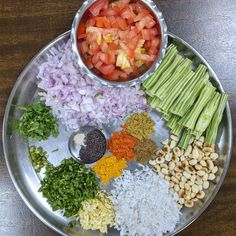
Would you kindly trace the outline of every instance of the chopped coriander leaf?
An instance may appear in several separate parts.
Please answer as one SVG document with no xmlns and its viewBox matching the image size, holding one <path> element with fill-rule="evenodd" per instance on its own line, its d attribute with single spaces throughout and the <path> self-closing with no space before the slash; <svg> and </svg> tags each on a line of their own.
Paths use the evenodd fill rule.
<svg viewBox="0 0 236 236">
<path fill-rule="evenodd" d="M 19 131 L 25 141 L 27 138 L 31 138 L 34 140 L 39 140 L 37 141 L 46 140 L 51 136 L 57 137 L 59 133 L 58 128 L 57 119 L 53 117 L 52 113 L 51 112 L 51 108 L 45 105 L 38 101 L 33 104 L 28 106 L 16 106 L 19 110 L 23 111 L 23 114 L 19 120 L 17 120 L 16 125 L 16 129 L 19 130 Z"/>
<path fill-rule="evenodd" d="M 64 216 L 68 217 L 75 216 L 78 212 L 81 207 L 81 203 L 85 200 L 94 198 L 99 189 L 99 182 L 95 175 L 90 168 L 88 168 L 82 164 L 76 162 L 73 158 L 68 158 L 70 159 L 63 160 L 59 166 L 55 167 L 48 165 L 46 169 L 45 176 L 41 183 L 41 186 L 39 190 L 48 201 L 54 211 L 59 210 L 65 209 Z"/>
<path fill-rule="evenodd" d="M 60 151 L 59 150 L 59 148 L 57 148 L 51 151 L 52 153 Z"/>
</svg>

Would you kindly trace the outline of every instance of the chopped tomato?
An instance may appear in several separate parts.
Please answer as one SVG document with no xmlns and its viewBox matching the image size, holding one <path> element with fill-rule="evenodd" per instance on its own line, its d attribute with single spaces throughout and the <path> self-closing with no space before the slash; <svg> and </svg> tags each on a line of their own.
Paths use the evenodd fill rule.
<svg viewBox="0 0 236 236">
<path fill-rule="evenodd" d="M 79 39 L 83 38 L 86 32 L 86 27 L 84 22 L 82 22 L 79 26 L 77 32 L 77 38 Z"/>
<path fill-rule="evenodd" d="M 114 43 L 111 43 L 108 45 L 109 49 L 113 50 L 117 50 L 118 49 L 118 45 Z"/>
<path fill-rule="evenodd" d="M 154 61 L 156 57 L 155 55 L 140 54 L 136 54 L 138 55 L 135 55 L 135 58 L 139 60 L 148 61 Z"/>
<path fill-rule="evenodd" d="M 116 63 L 116 59 L 115 52 L 113 51 L 109 51 L 108 54 L 108 64 L 115 64 Z"/>
<path fill-rule="evenodd" d="M 96 18 L 95 17 L 91 17 L 91 18 L 87 20 L 86 25 L 86 27 L 93 26 L 95 26 L 96 22 Z"/>
<path fill-rule="evenodd" d="M 153 37 L 149 29 L 144 29 L 140 32 L 142 33 L 142 38 L 145 40 L 151 40 Z"/>
<path fill-rule="evenodd" d="M 152 40 L 151 43 L 151 47 L 156 47 L 157 48 L 160 44 L 160 39 L 158 38 L 156 38 Z"/>
<path fill-rule="evenodd" d="M 121 12 L 121 17 L 124 19 L 133 20 L 135 17 L 136 16 L 133 11 L 132 8 L 128 7 L 124 8 Z"/>
<path fill-rule="evenodd" d="M 104 25 L 103 17 L 96 17 L 96 26 L 101 28 L 105 26 Z"/>
<path fill-rule="evenodd" d="M 150 29 L 150 32 L 152 36 L 155 36 L 159 34 L 159 32 L 157 28 L 154 28 Z"/>
<path fill-rule="evenodd" d="M 93 66 L 92 58 L 90 57 L 86 59 L 85 62 L 85 63 L 90 70 L 91 68 L 92 70 Z"/>
<path fill-rule="evenodd" d="M 114 71 L 110 73 L 105 77 L 109 80 L 118 80 L 121 73 L 119 70 L 114 70 Z"/>
<path fill-rule="evenodd" d="M 96 69 L 100 70 L 101 67 L 103 63 L 100 61 L 99 61 L 94 65 Z"/>
<path fill-rule="evenodd" d="M 127 46 L 130 48 L 128 49 L 135 50 L 138 44 L 139 40 L 139 36 L 138 35 L 135 37 L 127 43 Z"/>
<path fill-rule="evenodd" d="M 80 49 L 82 54 L 86 54 L 88 51 L 88 46 L 86 41 L 83 41 L 80 45 Z"/>
<path fill-rule="evenodd" d="M 106 9 L 101 12 L 101 16 L 115 16 L 119 14 L 120 13 L 120 9 L 116 8 L 111 8 L 113 9 L 109 8 L 107 9 Z"/>
<path fill-rule="evenodd" d="M 89 9 L 89 10 L 92 14 L 94 16 L 98 16 L 101 10 L 103 9 L 107 9 L 108 7 L 108 0 L 96 0 L 94 4 L 92 4 L 92 5 Z"/>
<path fill-rule="evenodd" d="M 111 24 L 107 17 L 103 17 L 103 21 L 104 27 L 109 29 L 110 27 L 111 29 Z"/>
<path fill-rule="evenodd" d="M 93 65 L 94 63 L 94 65 L 98 63 L 100 59 L 99 53 L 95 53 L 97 54 L 93 55 L 92 60 L 91 58 Z"/>
<path fill-rule="evenodd" d="M 120 29 L 122 30 L 126 30 L 128 26 L 127 25 L 126 20 L 121 18 L 122 17 L 118 17 L 117 19 L 117 23 L 118 23 Z"/>
<path fill-rule="evenodd" d="M 92 42 L 90 45 L 89 50 L 91 51 L 92 55 L 93 55 L 98 52 L 99 52 L 99 46 L 96 42 Z"/>
<path fill-rule="evenodd" d="M 100 46 L 102 52 L 107 52 L 108 46 L 108 44 L 103 40 Z"/>
<path fill-rule="evenodd" d="M 117 18 L 113 16 L 110 16 L 109 19 L 110 23 L 112 28 L 119 28 L 119 25 L 117 21 Z"/>
<path fill-rule="evenodd" d="M 84 61 L 89 68 L 94 68 L 96 73 L 108 80 L 115 80 L 124 81 L 132 79 L 135 76 L 139 76 L 141 72 L 140 67 L 144 65 L 148 67 L 151 66 L 160 50 L 161 39 L 160 34 L 160 27 L 151 11 L 140 1 L 119 0 L 110 1 L 109 5 L 107 0 L 96 0 L 89 10 L 89 13 L 82 19 L 77 31 L 78 47 L 82 55 Z"/>
<path fill-rule="evenodd" d="M 104 53 L 100 53 L 99 55 L 100 59 L 104 64 L 108 64 L 109 63 L 109 59 L 108 54 Z"/>
<path fill-rule="evenodd" d="M 111 64 L 109 65 L 104 65 L 100 66 L 99 70 L 102 74 L 106 75 L 110 74 L 115 70 L 115 66 Z"/>
<path fill-rule="evenodd" d="M 153 18 L 147 10 L 144 10 L 138 14 L 134 19 L 134 22 L 140 21 L 147 16 L 151 16 L 149 17 Z"/>
</svg>

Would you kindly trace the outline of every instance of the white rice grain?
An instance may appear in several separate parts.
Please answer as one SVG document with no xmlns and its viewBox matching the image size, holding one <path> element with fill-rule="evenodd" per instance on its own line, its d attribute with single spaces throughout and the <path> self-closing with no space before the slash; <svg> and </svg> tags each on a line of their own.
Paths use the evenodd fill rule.
<svg viewBox="0 0 236 236">
<path fill-rule="evenodd" d="M 148 167 L 140 165 L 141 169 L 132 172 L 129 170 L 124 170 L 123 174 L 124 175 L 114 180 L 114 188 L 111 192 L 111 199 L 115 205 L 116 213 L 116 227 L 120 232 L 120 236 L 157 236 L 162 235 L 167 232 L 172 232 L 180 218 L 180 212 L 177 206 L 177 196 L 169 191 L 169 183 L 158 176 Z"/>
</svg>

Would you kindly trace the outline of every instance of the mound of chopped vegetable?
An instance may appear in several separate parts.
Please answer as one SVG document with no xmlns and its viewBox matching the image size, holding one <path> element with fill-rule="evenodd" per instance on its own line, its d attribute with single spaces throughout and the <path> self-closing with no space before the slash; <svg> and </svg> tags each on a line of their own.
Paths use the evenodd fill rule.
<svg viewBox="0 0 236 236">
<path fill-rule="evenodd" d="M 148 107 L 144 93 L 139 90 L 139 86 L 123 88 L 114 88 L 105 86 L 92 80 L 78 67 L 77 62 L 73 60 L 73 58 L 70 39 L 67 43 L 58 48 L 52 48 L 48 57 L 47 62 L 41 65 L 38 77 L 40 80 L 38 87 L 44 90 L 47 93 L 40 93 L 45 101 L 46 105 L 50 106 L 54 115 L 59 118 L 60 122 L 70 128 L 76 129 L 79 127 L 84 125 L 101 126 L 105 124 L 121 122 L 128 114 L 135 112 L 140 112 L 148 109 Z"/>
<path fill-rule="evenodd" d="M 97 194 L 96 198 L 87 200 L 82 202 L 82 206 L 78 214 L 81 226 L 85 229 L 88 230 L 90 229 L 95 230 L 100 230 L 101 233 L 107 233 L 108 227 L 109 226 L 111 227 L 115 225 L 115 211 L 114 206 L 111 201 L 107 196 L 106 192 L 102 192 Z"/>
<path fill-rule="evenodd" d="M 160 27 L 151 11 L 140 2 L 136 1 L 124 0 L 111 1 L 105 0 L 97 0 L 89 9 L 89 10 L 82 19 L 77 31 L 77 34 L 79 49 L 87 66 L 106 79 L 118 81 L 130 80 L 148 69 L 155 59 L 160 49 L 161 39 Z"/>
<path fill-rule="evenodd" d="M 64 216 L 68 217 L 75 216 L 78 212 L 82 205 L 81 205 L 84 200 L 91 199 L 95 197 L 99 189 L 99 183 L 95 175 L 91 170 L 82 164 L 77 163 L 73 158 L 63 160 L 59 166 L 55 167 L 48 165 L 46 169 L 45 176 L 41 183 L 41 186 L 39 190 L 48 201 L 54 211 L 59 210 L 65 210 Z"/>
<path fill-rule="evenodd" d="M 47 140 L 51 135 L 55 137 L 57 137 L 59 133 L 58 128 L 57 119 L 53 117 L 50 107 L 46 106 L 38 101 L 37 100 L 34 104 L 27 106 L 16 106 L 19 110 L 23 111 L 23 115 L 21 116 L 19 120 L 17 120 L 16 127 L 19 131 L 25 141 L 27 138 L 31 138 L 39 141 L 43 140 Z"/>
</svg>

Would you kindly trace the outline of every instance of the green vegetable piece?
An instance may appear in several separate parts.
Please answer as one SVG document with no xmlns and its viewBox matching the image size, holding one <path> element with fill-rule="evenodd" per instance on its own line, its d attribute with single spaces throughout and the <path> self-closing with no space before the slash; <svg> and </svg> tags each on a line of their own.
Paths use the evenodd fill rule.
<svg viewBox="0 0 236 236">
<path fill-rule="evenodd" d="M 24 112 L 23 113 L 21 117 L 16 123 L 16 127 L 19 131 L 25 141 L 29 138 L 39 141 L 48 139 L 50 135 L 57 137 L 59 133 L 58 128 L 57 119 L 52 116 L 51 112 L 51 108 L 43 104 L 39 101 L 35 101 L 37 102 L 35 104 L 23 107 L 22 106 L 18 106 L 16 107 L 20 110 Z"/>
<path fill-rule="evenodd" d="M 213 99 L 209 101 L 207 105 L 202 112 L 199 117 L 195 127 L 194 132 L 196 132 L 196 138 L 199 138 L 207 128 L 209 125 L 213 117 L 216 110 L 217 110 L 221 95 L 217 92 L 215 92 Z"/>
<path fill-rule="evenodd" d="M 193 79 L 194 75 L 194 73 L 193 71 L 189 71 L 188 74 L 181 77 L 179 79 L 176 83 L 175 85 L 170 92 L 169 96 L 167 96 L 161 101 L 160 105 L 159 105 L 161 109 L 167 112 L 168 112 L 171 107 L 175 101 L 179 96 L 182 92 L 184 88 L 188 83 L 189 81 Z"/>
<path fill-rule="evenodd" d="M 162 86 L 168 81 L 171 81 L 173 77 L 174 74 L 175 76 L 176 71 L 180 71 L 179 70 L 178 68 L 182 68 L 182 66 L 180 67 L 178 66 L 182 65 L 182 64 L 184 60 L 182 56 L 178 55 L 177 55 L 174 60 L 170 65 L 163 73 L 158 80 L 154 80 L 156 81 L 154 85 L 145 91 L 148 95 L 152 96 L 156 96 L 159 97 L 158 89 Z"/>
<path fill-rule="evenodd" d="M 192 131 L 187 129 L 184 129 L 184 131 L 180 140 L 178 144 L 179 147 L 185 149 L 186 149 L 188 145 L 192 135 L 192 133 L 191 135 Z"/>
<path fill-rule="evenodd" d="M 167 52 L 162 62 L 158 68 L 153 75 L 143 82 L 143 86 L 144 90 L 149 90 L 156 82 L 164 71 L 166 71 L 174 59 L 177 53 L 177 51 L 176 46 L 175 46 L 172 44 L 168 47 Z"/>
<path fill-rule="evenodd" d="M 42 149 L 44 148 L 32 146 L 28 148 L 29 155 L 29 159 L 30 159 L 35 170 L 38 174 L 40 172 L 42 168 L 48 165 L 48 157 L 47 152 Z"/>
<path fill-rule="evenodd" d="M 209 78 L 209 74 L 204 72 L 206 72 L 206 67 L 203 65 L 199 65 L 192 80 L 187 85 L 179 96 L 173 104 L 170 109 L 170 112 L 176 115 L 178 115 L 182 117 L 190 108 L 193 105 Z"/>
<path fill-rule="evenodd" d="M 212 99 L 212 95 L 214 94 L 215 89 L 210 82 L 203 88 L 203 89 L 198 99 L 189 112 L 187 112 L 185 116 L 184 116 L 179 120 L 179 124 L 182 125 L 187 128 L 193 130 L 200 114 L 210 99 Z"/>
<path fill-rule="evenodd" d="M 173 90 L 177 82 L 181 77 L 185 77 L 189 72 L 190 70 L 190 66 L 192 62 L 191 60 L 187 59 L 185 59 L 176 69 L 172 74 L 171 77 L 160 86 L 159 85 L 157 89 L 154 94 L 154 95 L 158 97 L 162 100 L 167 96 L 169 96 L 171 91 Z"/>
<path fill-rule="evenodd" d="M 56 167 L 49 165 L 46 168 L 45 176 L 41 183 L 41 186 L 39 190 L 48 201 L 54 211 L 59 210 L 64 210 L 64 217 L 71 217 L 76 215 L 81 207 L 81 203 L 85 200 L 94 198 L 99 190 L 99 182 L 92 170 L 84 165 L 76 162 L 73 158 L 69 158 L 62 161 L 60 165 Z"/>
<path fill-rule="evenodd" d="M 221 96 L 217 110 L 215 112 L 210 124 L 207 129 L 206 134 L 205 144 L 210 145 L 215 144 L 217 136 L 219 126 L 222 119 L 223 113 L 225 109 L 229 96 L 228 94 L 223 93 Z"/>
</svg>

